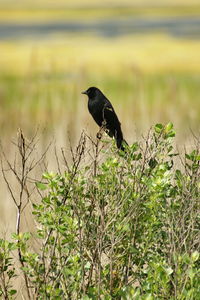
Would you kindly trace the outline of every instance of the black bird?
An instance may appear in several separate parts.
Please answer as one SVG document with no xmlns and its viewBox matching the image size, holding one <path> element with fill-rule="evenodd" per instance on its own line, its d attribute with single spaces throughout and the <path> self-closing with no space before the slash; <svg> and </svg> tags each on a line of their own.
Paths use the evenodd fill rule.
<svg viewBox="0 0 200 300">
<path fill-rule="evenodd" d="M 121 128 L 121 124 L 117 116 L 111 103 L 106 97 L 98 88 L 94 87 L 89 87 L 86 91 L 82 92 L 82 94 L 86 94 L 88 97 L 88 109 L 90 113 L 98 125 L 105 130 L 108 135 L 115 138 L 117 146 L 119 149 L 124 150 L 123 141 L 126 145 L 128 143 L 124 140 L 123 135 Z"/>
</svg>

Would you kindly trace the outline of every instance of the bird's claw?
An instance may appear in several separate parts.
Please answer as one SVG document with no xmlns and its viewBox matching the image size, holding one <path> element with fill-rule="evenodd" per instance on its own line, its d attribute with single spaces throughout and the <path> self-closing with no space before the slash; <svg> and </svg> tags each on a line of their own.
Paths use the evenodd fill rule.
<svg viewBox="0 0 200 300">
<path fill-rule="evenodd" d="M 96 135 L 97 139 L 99 139 L 99 141 L 102 137 L 102 133 L 99 131 Z"/>
<path fill-rule="evenodd" d="M 102 127 L 103 129 L 106 125 L 107 124 L 105 118 L 102 123 Z"/>
</svg>

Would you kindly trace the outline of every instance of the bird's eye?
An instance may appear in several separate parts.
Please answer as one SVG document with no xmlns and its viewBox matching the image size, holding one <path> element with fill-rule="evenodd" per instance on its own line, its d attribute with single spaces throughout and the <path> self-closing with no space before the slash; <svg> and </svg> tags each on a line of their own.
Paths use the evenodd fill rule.
<svg viewBox="0 0 200 300">
<path fill-rule="evenodd" d="M 89 89 L 88 92 L 89 97 L 91 97 L 91 98 L 95 97 L 96 93 L 95 89 Z"/>
</svg>

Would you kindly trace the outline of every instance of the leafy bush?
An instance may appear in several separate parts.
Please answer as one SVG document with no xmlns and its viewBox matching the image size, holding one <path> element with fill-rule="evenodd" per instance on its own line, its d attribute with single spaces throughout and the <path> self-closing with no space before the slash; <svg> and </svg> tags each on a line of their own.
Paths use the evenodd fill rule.
<svg viewBox="0 0 200 300">
<path fill-rule="evenodd" d="M 180 154 L 174 152 L 173 139 L 175 132 L 171 123 L 165 126 L 158 124 L 149 133 L 144 142 L 140 144 L 136 143 L 126 148 L 125 152 L 116 152 L 115 146 L 109 151 L 100 151 L 100 141 L 95 142 L 93 162 L 88 167 L 82 162 L 86 149 L 86 135 L 82 136 L 73 158 L 73 162 L 70 167 L 66 161 L 66 170 L 63 174 L 43 173 L 43 181 L 35 183 L 42 196 L 42 201 L 33 203 L 33 213 L 37 227 L 37 233 L 34 237 L 40 245 L 35 252 L 29 241 L 33 235 L 27 233 L 14 234 L 15 244 L 1 240 L 0 259 L 0 279 L 3 284 L 0 290 L 5 299 L 10 299 L 15 292 L 10 283 L 15 272 L 12 262 L 12 248 L 16 247 L 20 253 L 21 267 L 26 283 L 26 290 L 30 298 L 45 299 L 184 299 L 198 299 L 200 292 L 199 230 L 200 226 L 199 210 L 200 166 L 200 154 L 198 148 L 185 155 L 184 160 Z M 5 285 L 5 278 L 9 278 L 9 284 Z M 177 162 L 180 157 L 182 164 Z"/>
</svg>

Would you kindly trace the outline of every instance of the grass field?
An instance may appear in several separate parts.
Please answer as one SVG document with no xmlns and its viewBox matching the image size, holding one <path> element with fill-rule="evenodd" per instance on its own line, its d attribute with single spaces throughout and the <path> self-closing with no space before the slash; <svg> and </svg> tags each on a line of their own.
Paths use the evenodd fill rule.
<svg viewBox="0 0 200 300">
<path fill-rule="evenodd" d="M 174 1 L 170 0 L 155 1 L 149 0 L 136 0 L 132 1 L 128 0 L 122 1 L 117 0 L 107 1 L 105 0 L 100 2 L 96 0 L 77 0 L 73 1 L 71 0 L 67 1 L 61 0 L 55 2 L 50 0 L 34 1 L 28 1 L 24 0 L 19 2 L 15 0 L 8 1 L 2 0 L 0 6 L 0 22 L 8 21 L 13 22 L 19 21 L 22 22 L 43 22 L 57 20 L 94 20 L 117 17 L 125 17 L 132 16 L 136 17 L 140 16 L 151 17 L 157 16 L 161 17 L 170 16 L 195 16 L 200 14 L 200 5 L 198 0 L 194 0 L 190 1 L 186 0 L 178 0 Z"/>
<path fill-rule="evenodd" d="M 191 131 L 198 135 L 200 116 L 200 64 L 200 41 L 189 39 L 177 39 L 165 34 L 154 34 L 132 35 L 108 39 L 85 33 L 84 35 L 54 35 L 45 39 L 33 39 L 29 38 L 0 41 L 0 102 L 1 112 L 0 116 L 1 142 L 8 156 L 13 160 L 15 148 L 11 142 L 16 136 L 17 130 L 20 126 L 29 139 L 39 125 L 40 137 L 38 147 L 38 153 L 42 151 L 50 140 L 54 139 L 57 147 L 65 147 L 69 151 L 68 134 L 74 146 L 83 128 L 94 137 L 98 128 L 90 116 L 87 109 L 87 102 L 81 91 L 92 85 L 100 87 L 112 102 L 120 119 L 125 137 L 130 144 L 141 138 L 141 134 L 145 133 L 149 127 L 158 122 L 173 122 L 177 133 L 177 143 L 179 147 L 189 146 L 192 142 Z M 198 2 L 185 2 L 176 1 L 177 7 L 147 7 L 152 3 L 146 1 L 144 7 L 128 7 L 120 8 L 119 2 L 115 2 L 115 9 L 111 6 L 107 8 L 105 2 L 101 2 L 103 7 L 99 10 L 95 9 L 97 2 L 93 2 L 93 8 L 83 10 L 79 8 L 80 2 L 67 2 L 74 8 L 61 10 L 58 5 L 66 5 L 62 1 L 58 3 L 56 10 L 52 10 L 53 5 L 51 1 L 34 4 L 30 1 L 18 6 L 17 2 L 12 2 L 13 6 L 4 1 L 0 12 L 1 22 L 21 21 L 32 22 L 70 18 L 74 20 L 81 20 L 116 16 L 141 15 L 153 17 L 155 15 L 191 15 L 198 14 L 199 10 Z M 3 180 L 0 175 L 1 196 L 0 205 L 2 224 L 14 230 L 15 214 Z M 50 155 L 48 159 L 49 168 L 54 169 L 55 165 Z M 87 1 L 80 3 L 87 8 Z M 11 217 L 14 222 L 6 223 Z"/>
<path fill-rule="evenodd" d="M 145 130 L 155 122 L 172 120 L 175 124 L 181 138 L 185 137 L 185 131 L 190 127 L 194 130 L 198 128 L 200 104 L 198 97 L 200 90 L 199 66 L 196 61 L 200 61 L 200 41 L 177 40 L 164 35 L 132 36 L 122 37 L 110 40 L 87 35 L 80 37 L 72 36 L 56 37 L 52 40 L 38 41 L 1 42 L 0 47 L 1 51 L 4 55 L 0 57 L 1 71 L 0 75 L 2 100 L 1 105 L 4 112 L 0 117 L 1 126 L 7 130 L 14 130 L 19 126 L 25 126 L 29 131 L 38 125 L 57 128 L 59 122 L 65 129 L 68 123 L 75 127 L 75 131 L 88 126 L 88 115 L 86 102 L 79 92 L 89 86 L 97 85 L 105 92 L 114 104 L 122 122 L 126 134 L 131 143 L 133 134 L 131 128 L 135 128 L 139 131 Z M 12 114 L 12 123 L 7 123 L 7 115 Z"/>
<path fill-rule="evenodd" d="M 191 15 L 195 16 L 200 14 L 200 5 L 193 6 L 185 7 L 180 6 L 176 7 L 137 7 L 100 7 L 97 9 L 96 7 L 84 8 L 74 7 L 66 8 L 62 8 L 57 7 L 54 9 L 44 9 L 36 7 L 37 8 L 20 8 L 12 9 L 5 7 L 0 10 L 0 18 L 1 22 L 5 21 L 14 22 L 18 21 L 29 22 L 35 23 L 40 22 L 44 23 L 48 21 L 69 20 L 75 20 L 79 21 L 81 17 L 81 19 L 87 21 L 109 18 L 120 17 L 118 18 L 132 16 L 136 17 L 141 16 L 149 17 L 162 16 L 162 17 L 169 16 L 191 16 Z"/>
</svg>

